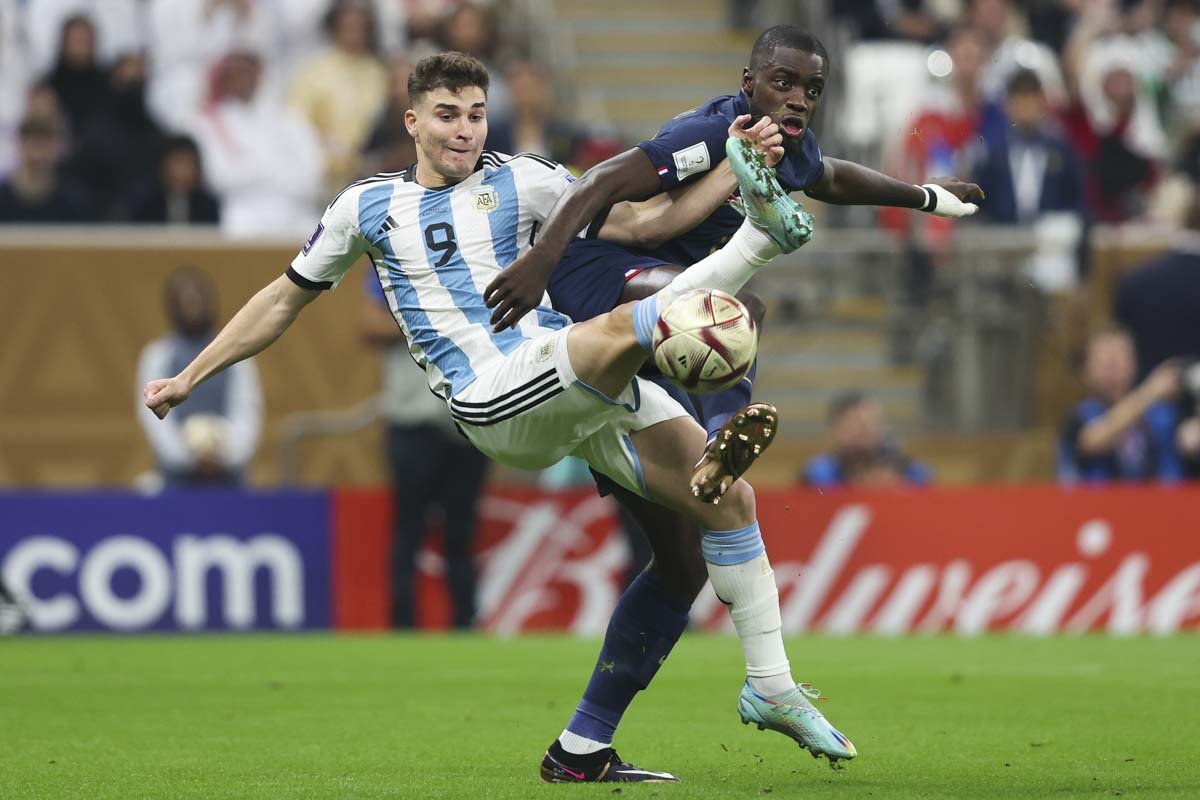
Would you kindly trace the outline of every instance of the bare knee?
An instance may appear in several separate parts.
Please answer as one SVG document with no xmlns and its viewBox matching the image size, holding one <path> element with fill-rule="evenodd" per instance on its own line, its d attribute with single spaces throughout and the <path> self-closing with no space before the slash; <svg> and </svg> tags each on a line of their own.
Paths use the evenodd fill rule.
<svg viewBox="0 0 1200 800">
<path fill-rule="evenodd" d="M 707 505 L 701 523 L 712 530 L 735 530 L 752 524 L 756 517 L 755 495 L 752 488 L 746 481 L 738 479 L 729 489 L 721 499 L 719 504 Z"/>
</svg>

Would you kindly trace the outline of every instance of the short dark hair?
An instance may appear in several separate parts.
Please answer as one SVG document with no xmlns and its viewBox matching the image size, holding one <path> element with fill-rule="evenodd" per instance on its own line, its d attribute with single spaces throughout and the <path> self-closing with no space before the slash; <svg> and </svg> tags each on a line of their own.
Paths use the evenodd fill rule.
<svg viewBox="0 0 1200 800">
<path fill-rule="evenodd" d="M 1033 69 L 1023 68 L 1015 72 L 1008 80 L 1006 90 L 1007 96 L 1038 94 L 1043 94 L 1043 84 L 1037 73 Z"/>
<path fill-rule="evenodd" d="M 830 60 L 824 45 L 813 35 L 805 29 L 794 25 L 775 25 L 760 33 L 752 49 L 750 63 L 752 69 L 773 54 L 777 48 L 784 47 L 814 54 L 822 58 L 828 67 Z"/>
<path fill-rule="evenodd" d="M 837 422 L 847 412 L 874 400 L 867 392 L 857 389 L 850 389 L 838 393 L 831 399 L 827 411 L 827 423 L 831 425 Z"/>
<path fill-rule="evenodd" d="M 435 89 L 444 88 L 457 93 L 467 87 L 477 86 L 482 89 L 486 97 L 490 82 L 487 69 L 481 61 L 469 55 L 460 52 L 453 51 L 425 57 L 416 63 L 408 79 L 408 89 L 410 106 L 415 106 L 423 95 Z"/>
</svg>

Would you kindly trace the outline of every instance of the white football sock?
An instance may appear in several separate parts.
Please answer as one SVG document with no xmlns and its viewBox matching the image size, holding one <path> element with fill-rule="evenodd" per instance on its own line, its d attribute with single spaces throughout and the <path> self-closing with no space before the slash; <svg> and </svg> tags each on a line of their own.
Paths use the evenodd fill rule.
<svg viewBox="0 0 1200 800">
<path fill-rule="evenodd" d="M 633 314 L 635 334 L 639 343 L 648 351 L 652 349 L 653 329 L 662 311 L 671 300 L 689 291 L 708 288 L 719 289 L 735 295 L 755 273 L 781 252 L 777 245 L 764 232 L 757 228 L 747 219 L 731 237 L 725 246 L 675 276 L 668 285 L 650 297 L 637 301 Z"/>
<path fill-rule="evenodd" d="M 587 755 L 611 747 L 611 743 L 603 743 L 579 735 L 565 729 L 558 738 L 559 743 L 566 752 L 577 755 Z"/>
<path fill-rule="evenodd" d="M 676 297 L 694 289 L 713 288 L 736 294 L 752 278 L 755 273 L 781 252 L 778 246 L 762 231 L 746 220 L 732 236 L 726 245 L 695 264 L 687 268 L 658 293 L 661 307 Z"/>
<path fill-rule="evenodd" d="M 753 690 L 764 696 L 772 696 L 795 688 L 782 637 L 782 626 L 777 585 L 756 523 L 738 531 L 704 531 L 702 547 L 711 584 L 718 598 L 726 604 L 743 648 L 749 684 Z"/>
</svg>

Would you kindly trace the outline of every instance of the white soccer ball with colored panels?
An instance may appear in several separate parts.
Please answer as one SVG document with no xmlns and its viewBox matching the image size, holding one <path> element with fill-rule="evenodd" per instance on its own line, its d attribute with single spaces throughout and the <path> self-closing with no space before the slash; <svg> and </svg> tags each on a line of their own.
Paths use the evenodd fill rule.
<svg viewBox="0 0 1200 800">
<path fill-rule="evenodd" d="M 754 321 L 743 304 L 732 295 L 717 289 L 698 289 L 683 294 L 671 301 L 661 313 L 652 340 L 654 361 L 659 370 L 673 382 L 690 393 L 703 394 L 719 391 L 731 387 L 744 377 L 756 358 L 758 338 Z"/>
</svg>

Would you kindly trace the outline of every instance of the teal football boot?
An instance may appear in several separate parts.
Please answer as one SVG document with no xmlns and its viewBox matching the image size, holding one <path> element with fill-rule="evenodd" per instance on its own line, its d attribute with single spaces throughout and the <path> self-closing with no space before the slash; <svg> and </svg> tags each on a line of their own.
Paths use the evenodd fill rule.
<svg viewBox="0 0 1200 800">
<path fill-rule="evenodd" d="M 821 693 L 805 683 L 789 691 L 770 697 L 764 697 L 753 690 L 748 682 L 743 686 L 738 703 L 738 710 L 744 724 L 756 723 L 759 730 L 768 729 L 776 731 L 796 741 L 800 747 L 808 750 L 815 759 L 824 755 L 835 769 L 841 769 L 841 761 L 855 758 L 858 752 L 848 738 L 830 724 L 822 714 L 809 702 L 809 697 L 820 698 Z"/>
<path fill-rule="evenodd" d="M 742 211 L 754 224 L 768 234 L 784 253 L 793 252 L 811 239 L 815 222 L 811 214 L 804 211 L 801 204 L 791 199 L 779 183 L 775 170 L 766 165 L 766 155 L 749 140 L 730 137 L 726 143 L 726 151 L 730 164 L 739 184 Z"/>
</svg>

